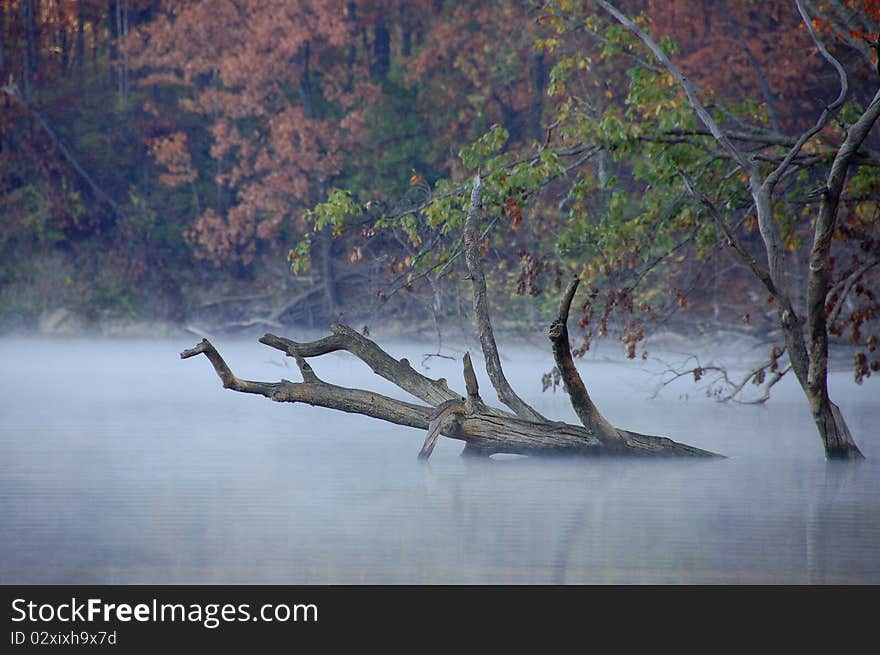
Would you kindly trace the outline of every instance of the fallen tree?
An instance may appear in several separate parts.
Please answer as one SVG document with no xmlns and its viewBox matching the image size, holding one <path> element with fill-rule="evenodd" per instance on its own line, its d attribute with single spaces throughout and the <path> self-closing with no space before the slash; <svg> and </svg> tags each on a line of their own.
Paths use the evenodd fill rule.
<svg viewBox="0 0 880 655">
<path fill-rule="evenodd" d="M 487 290 L 475 234 L 482 207 L 482 187 L 479 175 L 475 177 L 464 232 L 464 255 L 473 289 L 473 303 L 487 374 L 499 398 L 511 411 L 488 406 L 481 398 L 476 375 L 468 353 L 463 357 L 464 396 L 451 389 L 445 379 L 431 379 L 416 371 L 406 359 L 397 360 L 371 340 L 345 325 L 333 324 L 330 335 L 315 341 L 302 343 L 268 333 L 258 341 L 279 350 L 295 360 L 303 381 L 262 382 L 243 380 L 235 376 L 215 347 L 206 339 L 180 355 L 183 360 L 203 353 L 210 360 L 225 389 L 264 396 L 276 402 L 298 402 L 361 415 L 428 431 L 419 458 L 428 459 L 440 435 L 466 442 L 463 454 L 485 456 L 500 453 L 528 455 L 545 454 L 718 457 L 719 455 L 662 437 L 646 435 L 614 427 L 596 408 L 573 362 L 567 328 L 569 311 L 578 286 L 578 278 L 572 279 L 564 293 L 557 316 L 548 330 L 554 358 L 570 400 L 582 426 L 548 420 L 517 396 L 504 375 L 488 311 Z M 318 378 L 307 359 L 342 350 L 351 353 L 380 375 L 425 404 L 418 404 L 395 399 L 370 391 L 336 386 Z"/>
</svg>

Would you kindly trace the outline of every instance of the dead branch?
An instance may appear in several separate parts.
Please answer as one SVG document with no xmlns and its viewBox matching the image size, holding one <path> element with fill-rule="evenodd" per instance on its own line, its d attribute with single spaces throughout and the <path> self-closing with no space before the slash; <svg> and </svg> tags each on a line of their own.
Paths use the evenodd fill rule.
<svg viewBox="0 0 880 655">
<path fill-rule="evenodd" d="M 557 316 L 549 328 L 549 336 L 556 365 L 562 379 L 564 388 L 577 415 L 590 434 L 595 434 L 602 442 L 617 441 L 621 438 L 617 431 L 602 415 L 593 403 L 574 363 L 571 352 L 567 323 L 571 304 L 579 284 L 579 278 L 574 277 L 569 283 L 564 293 Z"/>
<path fill-rule="evenodd" d="M 434 406 L 450 400 L 461 400 L 461 396 L 449 388 L 445 379 L 433 380 L 417 372 L 406 359 L 397 360 L 389 355 L 371 340 L 363 336 L 348 326 L 341 324 L 335 324 L 331 326 L 332 335 L 312 342 L 300 343 L 271 334 L 264 335 L 259 341 L 264 344 L 282 351 L 290 356 L 313 357 L 339 351 L 347 351 L 368 365 L 376 374 L 398 386 L 417 398 Z"/>
<path fill-rule="evenodd" d="M 465 259 L 473 290 L 473 307 L 488 376 L 501 402 L 512 409 L 516 415 L 523 419 L 535 421 L 547 421 L 544 417 L 521 399 L 514 391 L 504 375 L 496 343 L 488 309 L 487 291 L 485 275 L 483 271 L 477 240 L 477 226 L 482 210 L 482 183 L 479 173 L 474 178 L 473 187 L 464 228 L 464 245 Z"/>
<path fill-rule="evenodd" d="M 692 377 L 695 382 L 699 382 L 708 376 L 712 378 L 706 386 L 706 394 L 718 402 L 733 402 L 739 404 L 762 404 L 770 398 L 771 389 L 791 370 L 790 362 L 780 367 L 779 360 L 785 352 L 783 348 L 775 347 L 771 357 L 750 369 L 737 381 L 731 378 L 731 373 L 726 366 L 714 364 L 702 365 L 696 355 L 689 355 L 682 364 L 676 366 L 663 362 L 667 368 L 659 374 L 665 377 L 651 395 L 652 399 L 657 397 L 661 391 L 677 380 L 686 377 Z M 742 396 L 749 383 L 760 388 L 760 395 L 744 400 Z M 686 365 L 692 359 L 695 364 L 692 368 Z"/>
<path fill-rule="evenodd" d="M 180 358 L 184 359 L 203 354 L 208 358 L 225 388 L 240 392 L 261 395 L 277 402 L 300 402 L 346 412 L 366 415 L 400 425 L 424 429 L 428 427 L 428 418 L 432 412 L 431 408 L 396 400 L 373 392 L 336 386 L 319 380 L 314 376 L 302 383 L 296 383 L 284 380 L 275 383 L 248 381 L 236 377 L 216 349 L 207 339 L 203 339 L 198 345 L 181 353 Z"/>
<path fill-rule="evenodd" d="M 880 263 L 880 253 L 876 253 L 872 257 L 858 266 L 858 267 L 832 287 L 827 293 L 826 298 L 828 299 L 837 298 L 833 307 L 826 320 L 828 325 L 832 325 L 837 321 L 850 292 L 855 285 L 862 277 L 866 273 L 872 268 Z"/>
</svg>

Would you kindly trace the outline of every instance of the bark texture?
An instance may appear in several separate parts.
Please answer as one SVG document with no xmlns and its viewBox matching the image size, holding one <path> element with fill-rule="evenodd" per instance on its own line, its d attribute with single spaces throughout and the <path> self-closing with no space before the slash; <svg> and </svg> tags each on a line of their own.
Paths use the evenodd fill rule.
<svg viewBox="0 0 880 655">
<path fill-rule="evenodd" d="M 551 325 L 549 331 L 549 336 L 555 361 L 563 382 L 564 389 L 568 394 L 572 405 L 578 417 L 589 432 L 608 445 L 613 445 L 620 441 L 622 437 L 618 432 L 602 415 L 592 401 L 572 358 L 567 327 L 567 322 L 571 304 L 580 280 L 575 277 L 569 284 L 563 296 L 558 315 Z"/>
</svg>

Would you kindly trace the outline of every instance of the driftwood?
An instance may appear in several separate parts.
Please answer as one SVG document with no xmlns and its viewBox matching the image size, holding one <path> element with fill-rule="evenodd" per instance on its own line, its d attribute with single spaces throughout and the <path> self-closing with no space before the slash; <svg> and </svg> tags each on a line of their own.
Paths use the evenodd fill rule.
<svg viewBox="0 0 880 655">
<path fill-rule="evenodd" d="M 464 454 L 486 456 L 498 453 L 527 455 L 544 454 L 718 457 L 713 453 L 665 438 L 636 433 L 613 427 L 594 405 L 572 359 L 566 323 L 579 280 L 572 280 L 565 291 L 557 317 L 548 331 L 555 360 L 574 408 L 583 425 L 575 425 L 547 420 L 515 394 L 503 373 L 489 317 L 486 285 L 473 235 L 481 208 L 480 176 L 475 177 L 464 241 L 465 254 L 473 288 L 474 306 L 489 378 L 499 397 L 514 413 L 489 406 L 480 397 L 478 382 L 469 354 L 463 358 L 464 396 L 450 388 L 445 379 L 432 379 L 416 371 L 406 359 L 395 359 L 374 342 L 346 325 L 334 324 L 328 336 L 305 344 L 271 334 L 264 335 L 259 342 L 281 351 L 295 360 L 303 381 L 262 382 L 243 380 L 235 376 L 215 347 L 206 339 L 180 355 L 183 360 L 203 353 L 212 364 L 225 389 L 260 395 L 278 402 L 298 402 L 366 416 L 427 431 L 419 459 L 429 458 L 440 435 L 466 442 Z M 337 386 L 317 378 L 307 359 L 338 351 L 347 351 L 368 365 L 375 374 L 390 381 L 422 403 L 405 402 L 370 391 Z"/>
</svg>

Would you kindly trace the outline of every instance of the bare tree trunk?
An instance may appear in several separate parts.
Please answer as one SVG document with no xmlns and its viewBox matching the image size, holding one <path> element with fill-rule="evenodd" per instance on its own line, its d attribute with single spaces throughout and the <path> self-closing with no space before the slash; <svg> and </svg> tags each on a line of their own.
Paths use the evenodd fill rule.
<svg viewBox="0 0 880 655">
<path fill-rule="evenodd" d="M 77 25 L 76 48 L 76 65 L 78 69 L 82 70 L 85 60 L 85 23 L 84 0 L 78 0 L 77 7 Z"/>
<path fill-rule="evenodd" d="M 827 384 L 828 368 L 828 331 L 826 307 L 830 285 L 830 254 L 832 237 L 836 224 L 837 212 L 849 165 L 874 123 L 880 115 L 880 90 L 862 115 L 851 127 L 833 162 L 822 193 L 819 212 L 814 231 L 814 239 L 810 254 L 807 284 L 807 325 L 810 348 L 806 387 L 810 400 L 814 418 L 825 446 L 826 454 L 831 458 L 862 458 L 861 453 L 855 443 L 837 406 L 830 401 Z"/>
<path fill-rule="evenodd" d="M 531 136 L 540 143 L 543 139 L 542 128 L 542 120 L 547 73 L 545 60 L 543 52 L 536 52 L 532 59 L 532 80 L 533 84 L 532 93 L 532 104 L 529 117 L 530 129 Z"/>
<path fill-rule="evenodd" d="M 827 459 L 863 459 L 863 455 L 856 445 L 838 406 L 831 401 L 826 393 L 824 397 L 820 397 L 814 404 L 811 400 L 811 405 L 816 405 L 812 413 L 819 432 L 822 438 Z"/>
<path fill-rule="evenodd" d="M 21 0 L 20 5 L 20 12 L 25 40 L 23 51 L 22 82 L 22 93 L 24 98 L 29 98 L 32 91 L 32 79 L 37 67 L 37 53 L 35 21 L 33 0 Z"/>
<path fill-rule="evenodd" d="M 619 442 L 621 438 L 617 431 L 602 415 L 594 404 L 575 366 L 571 353 L 567 323 L 571 304 L 580 280 L 574 277 L 564 293 L 557 318 L 550 326 L 549 336 L 555 361 L 563 381 L 563 386 L 578 417 L 589 432 L 607 444 Z"/>
<path fill-rule="evenodd" d="M 807 142 L 822 130 L 846 99 L 848 87 L 847 75 L 841 64 L 830 54 L 815 32 L 802 0 L 796 0 L 797 7 L 819 53 L 837 72 L 840 83 L 839 96 L 824 108 L 814 126 L 801 134 L 780 164 L 765 177 L 758 165 L 737 148 L 703 105 L 696 87 L 668 57 L 651 37 L 606 0 L 597 0 L 598 4 L 642 41 L 684 90 L 693 110 L 718 143 L 726 150 L 748 176 L 748 186 L 755 206 L 759 229 L 767 259 L 766 270 L 740 246 L 715 207 L 711 211 L 733 246 L 776 300 L 779 321 L 792 369 L 805 393 L 827 457 L 835 459 L 859 459 L 863 457 L 855 443 L 838 408 L 829 398 L 827 385 L 828 365 L 828 341 L 827 306 L 830 277 L 830 246 L 836 223 L 838 204 L 852 160 L 880 114 L 880 91 L 855 123 L 849 128 L 847 136 L 836 155 L 823 190 L 819 213 L 815 226 L 806 284 L 807 310 L 806 320 L 808 333 L 805 339 L 802 322 L 795 309 L 785 284 L 783 265 L 783 250 L 771 199 L 775 187 Z M 703 196 L 703 203 L 712 204 Z"/>
<path fill-rule="evenodd" d="M 6 8 L 4 3 L 0 3 L 0 71 L 3 71 L 5 64 L 5 54 L 6 24 Z"/>
<path fill-rule="evenodd" d="M 323 286 L 325 299 L 327 304 L 328 316 L 335 320 L 339 311 L 339 303 L 334 271 L 332 249 L 333 251 L 333 238 L 329 228 L 325 228 L 318 236 L 320 252 L 321 268 L 321 282 Z"/>
</svg>

